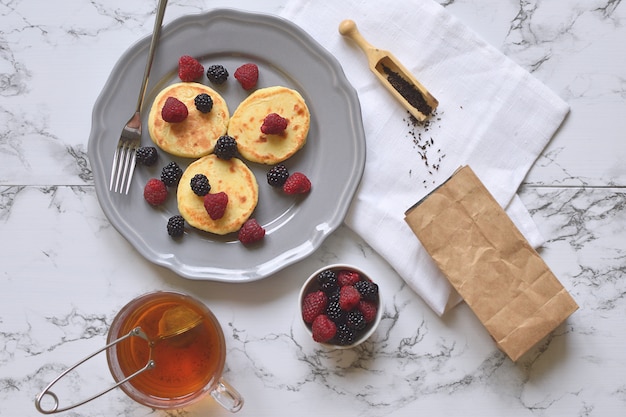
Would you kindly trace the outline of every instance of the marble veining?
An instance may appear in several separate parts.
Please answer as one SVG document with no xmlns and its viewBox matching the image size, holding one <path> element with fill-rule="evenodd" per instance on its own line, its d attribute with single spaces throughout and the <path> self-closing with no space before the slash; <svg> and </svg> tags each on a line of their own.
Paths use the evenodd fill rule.
<svg viewBox="0 0 626 417">
<path fill-rule="evenodd" d="M 74 362 L 104 345 L 109 326 L 118 310 L 130 299 L 150 290 L 169 289 L 191 293 L 210 305 L 224 327 L 228 349 L 225 376 L 247 399 L 240 416 L 342 415 L 365 416 L 461 415 L 500 416 L 622 416 L 626 410 L 626 307 L 626 188 L 625 95 L 626 59 L 623 54 L 626 10 L 620 0 L 511 1 L 439 0 L 440 5 L 550 87 L 571 105 L 570 114 L 529 174 L 519 193 L 547 241 L 539 252 L 579 304 L 580 310 L 515 364 L 496 347 L 466 305 L 461 305 L 439 319 L 373 250 L 349 229 L 342 226 L 310 257 L 265 280 L 241 285 L 186 280 L 143 259 L 113 228 L 99 208 L 87 155 L 87 143 L 91 122 L 91 108 L 118 57 L 133 43 L 150 33 L 157 2 L 65 0 L 61 2 L 0 1 L 0 231 L 2 238 L 0 285 L 0 416 L 36 416 L 33 398 L 53 378 Z M 332 262 L 358 263 L 381 278 L 385 317 L 373 337 L 353 350 L 328 350 L 314 343 L 302 329 L 295 305 L 300 283 L 315 269 Z M 64 415 L 73 416 L 192 416 L 229 414 L 209 400 L 178 411 L 159 411 L 141 407 L 118 390 Z M 74 401 L 113 383 L 102 354 L 58 387 L 63 400 Z M 218 7 L 229 7 L 280 14 L 287 2 L 171 0 L 165 20 Z M 407 123 L 407 138 L 420 134 L 415 127 Z"/>
</svg>

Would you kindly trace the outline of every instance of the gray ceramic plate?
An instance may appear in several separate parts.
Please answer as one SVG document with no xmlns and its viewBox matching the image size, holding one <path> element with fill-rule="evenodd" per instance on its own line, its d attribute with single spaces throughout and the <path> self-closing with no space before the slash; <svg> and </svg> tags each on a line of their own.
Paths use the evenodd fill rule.
<svg viewBox="0 0 626 417">
<path fill-rule="evenodd" d="M 231 75 L 223 86 L 214 86 L 204 77 L 202 82 L 218 90 L 227 101 L 231 114 L 247 95 L 232 75 L 237 67 L 246 62 L 255 62 L 261 71 L 257 87 L 282 85 L 299 90 L 311 110 L 312 120 L 307 144 L 285 163 L 291 172 L 302 171 L 312 180 L 313 188 L 307 196 L 287 196 L 269 186 L 265 177 L 268 167 L 248 163 L 259 182 L 259 203 L 253 215 L 266 229 L 266 238 L 258 245 L 246 247 L 239 243 L 235 234 L 222 237 L 189 228 L 181 239 L 173 240 L 166 232 L 167 219 L 178 212 L 173 192 L 164 206 L 152 209 L 143 199 L 143 186 L 150 177 L 160 177 L 160 169 L 171 160 L 177 161 L 183 169 L 192 161 L 160 153 L 158 163 L 153 167 L 137 167 L 129 195 L 109 193 L 108 184 L 113 153 L 122 128 L 133 112 L 149 47 L 149 39 L 145 38 L 130 48 L 118 61 L 95 104 L 88 150 L 98 198 L 104 212 L 116 229 L 147 259 L 190 279 L 243 282 L 261 279 L 309 255 L 321 245 L 324 239 L 342 223 L 361 178 L 365 162 L 365 140 L 358 98 L 337 60 L 300 28 L 281 18 L 232 10 L 216 10 L 207 13 L 182 17 L 164 26 L 152 69 L 143 114 L 143 122 L 146 127 L 146 115 L 155 96 L 164 86 L 177 81 L 177 63 L 180 56 L 185 54 L 197 57 L 206 67 L 212 63 L 225 65 Z M 144 126 L 143 146 L 153 145 Z"/>
</svg>

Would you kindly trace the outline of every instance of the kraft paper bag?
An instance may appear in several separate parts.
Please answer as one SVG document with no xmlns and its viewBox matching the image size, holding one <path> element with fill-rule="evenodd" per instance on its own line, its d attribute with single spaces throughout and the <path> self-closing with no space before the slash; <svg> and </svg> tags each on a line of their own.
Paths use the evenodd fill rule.
<svg viewBox="0 0 626 417">
<path fill-rule="evenodd" d="M 556 328 L 579 307 L 561 284 L 543 260 L 527 241 L 468 165 L 457 170 L 453 176 L 405 213 L 405 220 L 441 270 L 486 328 L 501 350 L 515 361 Z"/>
</svg>

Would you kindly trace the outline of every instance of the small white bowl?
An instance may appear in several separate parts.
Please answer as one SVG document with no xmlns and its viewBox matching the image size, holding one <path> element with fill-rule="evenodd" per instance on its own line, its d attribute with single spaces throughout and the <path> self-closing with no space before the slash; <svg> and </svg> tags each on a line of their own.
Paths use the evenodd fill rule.
<svg viewBox="0 0 626 417">
<path fill-rule="evenodd" d="M 347 270 L 356 272 L 364 279 L 379 284 L 365 272 L 359 268 L 355 266 L 347 264 L 332 264 L 319 269 L 309 276 L 301 288 L 298 299 L 298 311 L 301 321 L 307 332 L 313 341 L 311 325 L 306 323 L 302 317 L 301 305 L 306 295 L 319 289 L 319 285 L 316 278 L 320 273 L 326 270 L 333 270 L 337 272 L 343 270 Z M 361 335 L 350 345 L 344 345 L 316 342 L 322 345 L 330 348 L 345 349 L 352 348 L 360 344 L 369 338 L 374 333 L 382 318 L 383 309 L 381 293 L 379 285 L 378 302 L 376 316 L 374 320 L 367 324 Z"/>
</svg>

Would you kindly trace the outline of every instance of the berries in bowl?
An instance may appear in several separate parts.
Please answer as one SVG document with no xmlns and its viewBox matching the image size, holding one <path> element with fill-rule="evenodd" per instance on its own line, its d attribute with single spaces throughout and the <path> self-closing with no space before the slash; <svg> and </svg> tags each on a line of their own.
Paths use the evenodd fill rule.
<svg viewBox="0 0 626 417">
<path fill-rule="evenodd" d="M 314 341 L 330 347 L 343 348 L 351 348 L 363 342 L 373 334 L 382 317 L 381 300 L 378 285 L 360 269 L 350 265 L 334 264 L 320 269 L 311 275 L 305 282 L 300 292 L 299 299 L 300 314 L 304 324 Z"/>
</svg>

